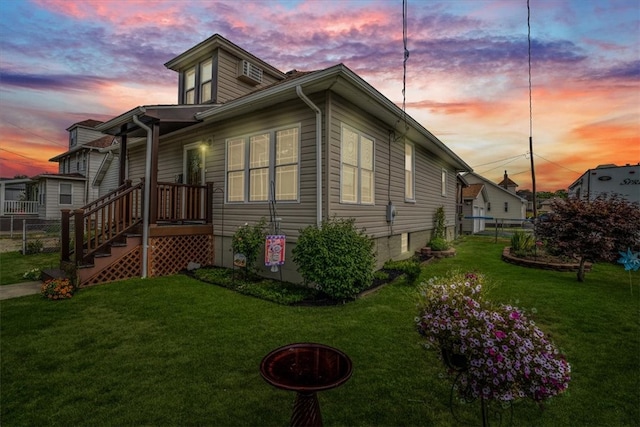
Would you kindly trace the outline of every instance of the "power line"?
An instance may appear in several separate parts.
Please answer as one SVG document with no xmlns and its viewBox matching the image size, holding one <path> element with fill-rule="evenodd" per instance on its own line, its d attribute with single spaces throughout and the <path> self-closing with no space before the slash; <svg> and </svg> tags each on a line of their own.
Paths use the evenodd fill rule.
<svg viewBox="0 0 640 427">
<path fill-rule="evenodd" d="M 560 164 L 550 160 L 536 153 L 534 153 L 535 156 L 543 159 L 544 160 L 557 166 L 572 172 L 579 174 L 581 174 L 581 172 L 576 171 Z"/>
<path fill-rule="evenodd" d="M 484 166 L 491 164 L 502 162 L 506 160 L 517 159 L 515 158 L 524 157 L 522 156 L 526 157 L 527 153 L 525 153 L 519 155 L 502 159 L 486 163 L 478 165 L 473 166 L 474 168 Z"/>
<path fill-rule="evenodd" d="M 31 131 L 20 126 L 10 122 L 5 119 L 2 120 L 2 121 L 32 135 L 44 140 L 66 148 L 67 144 L 59 142 L 60 141 L 55 141 L 51 139 L 46 138 Z"/>
<path fill-rule="evenodd" d="M 12 154 L 17 156 L 22 157 L 28 160 L 38 162 L 42 162 L 42 160 L 41 159 L 37 159 L 23 155 L 19 153 L 13 152 L 15 151 L 8 150 L 4 148 L 0 148 L 0 150 L 5 151 Z"/>
</svg>

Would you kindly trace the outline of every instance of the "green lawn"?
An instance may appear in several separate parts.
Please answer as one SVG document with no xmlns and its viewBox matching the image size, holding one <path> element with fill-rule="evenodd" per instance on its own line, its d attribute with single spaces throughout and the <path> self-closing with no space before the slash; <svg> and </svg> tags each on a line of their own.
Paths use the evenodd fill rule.
<svg viewBox="0 0 640 427">
<path fill-rule="evenodd" d="M 24 273 L 34 268 L 44 269 L 53 268 L 59 268 L 60 262 L 60 252 L 54 252 L 23 255 L 17 251 L 0 253 L 0 285 L 5 285 L 28 281 L 30 280 L 23 277 Z"/>
<path fill-rule="evenodd" d="M 271 349 L 296 341 L 319 342 L 339 348 L 351 357 L 354 367 L 353 376 L 344 386 L 318 394 L 325 426 L 378 426 L 457 425 L 448 409 L 450 385 L 435 354 L 423 348 L 414 327 L 415 289 L 399 281 L 350 304 L 325 307 L 290 307 L 267 302 L 183 276 L 130 280 L 84 289 L 67 301 L 45 301 L 37 295 L 0 301 L 1 375 L 1 425 L 139 425 L 288 426 L 294 395 L 268 385 L 259 374 L 260 361 Z M 427 265 L 422 279 L 454 269 L 482 271 L 497 284 L 488 293 L 496 300 L 538 310 L 534 318 L 566 354 L 573 370 L 568 392 L 552 400 L 543 410 L 529 402 L 518 402 L 514 408 L 514 425 L 549 426 L 636 426 L 640 419 L 640 274 L 632 273 L 634 288 L 631 296 L 628 273 L 619 265 L 597 264 L 584 283 L 577 283 L 575 273 L 556 273 L 513 266 L 500 261 L 500 252 L 509 241 L 477 237 L 463 239 L 457 246 L 458 256 Z M 479 416 L 479 407 L 469 406 L 466 416 Z"/>
</svg>

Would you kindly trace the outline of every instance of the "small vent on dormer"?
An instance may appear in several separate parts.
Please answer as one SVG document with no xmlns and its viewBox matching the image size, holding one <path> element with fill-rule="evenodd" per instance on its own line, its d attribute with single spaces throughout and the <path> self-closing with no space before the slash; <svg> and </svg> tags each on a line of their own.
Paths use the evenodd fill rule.
<svg viewBox="0 0 640 427">
<path fill-rule="evenodd" d="M 260 68 L 245 60 L 241 60 L 239 64 L 238 79 L 250 84 L 256 85 L 257 84 L 262 83 L 263 70 Z"/>
</svg>

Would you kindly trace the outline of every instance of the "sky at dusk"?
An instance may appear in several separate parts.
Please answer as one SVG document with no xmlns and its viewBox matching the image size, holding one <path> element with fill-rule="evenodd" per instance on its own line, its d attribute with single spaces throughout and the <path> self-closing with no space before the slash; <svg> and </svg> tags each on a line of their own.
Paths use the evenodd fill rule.
<svg viewBox="0 0 640 427">
<path fill-rule="evenodd" d="M 640 163 L 640 8 L 638 0 L 530 0 L 531 38 L 532 127 L 530 123 L 526 0 L 408 0 L 406 83 L 406 111 L 480 174 L 497 183 L 506 169 L 520 189 L 531 189 L 529 136 L 532 131 L 537 189 L 547 191 L 565 189 L 586 170 L 601 164 Z M 402 0 L 195 1 L 145 0 L 0 0 L 0 177 L 57 171 L 57 164 L 47 160 L 67 150 L 69 125 L 88 119 L 107 120 L 140 105 L 177 104 L 178 74 L 165 68 L 163 64 L 216 32 L 281 70 L 319 70 L 342 62 L 400 107 L 403 103 L 403 77 Z"/>
</svg>

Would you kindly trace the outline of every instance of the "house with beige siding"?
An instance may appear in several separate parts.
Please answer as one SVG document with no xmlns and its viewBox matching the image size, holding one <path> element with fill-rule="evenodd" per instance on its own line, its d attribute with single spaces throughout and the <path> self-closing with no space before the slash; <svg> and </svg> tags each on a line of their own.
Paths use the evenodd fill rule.
<svg viewBox="0 0 640 427">
<path fill-rule="evenodd" d="M 472 171 L 468 165 L 428 130 L 343 64 L 311 72 L 282 72 L 217 34 L 164 64 L 177 73 L 178 105 L 141 105 L 99 125 L 95 129 L 120 139 L 120 188 L 94 206 L 75 222 L 93 225 L 102 239 L 75 243 L 86 248 L 83 256 L 75 255 L 75 265 L 91 267 L 78 271 L 83 285 L 135 275 L 152 276 L 176 273 L 192 263 L 232 267 L 231 238 L 239 226 L 267 219 L 271 232 L 286 235 L 286 254 L 281 273 L 286 280 L 300 281 L 291 253 L 302 228 L 332 217 L 350 217 L 374 239 L 379 268 L 386 260 L 407 258 L 431 238 L 435 210 L 444 206 L 448 237 L 453 238 L 457 230 L 461 195 L 459 173 Z M 118 242 L 118 256 L 95 258 L 111 242 Z M 73 263 L 74 255 L 63 248 L 63 259 Z M 263 275 L 274 275 L 265 267 Z"/>
<path fill-rule="evenodd" d="M 58 173 L 45 173 L 32 177 L 27 185 L 28 202 L 37 204 L 36 212 L 39 219 L 54 220 L 60 219 L 62 210 L 74 210 L 82 207 L 105 194 L 116 189 L 119 184 L 118 162 L 112 162 L 113 158 L 118 156 L 118 139 L 111 135 L 105 135 L 94 128 L 103 122 L 89 119 L 74 124 L 67 129 L 69 133 L 69 145 L 68 150 L 48 160 L 58 163 Z"/>
<path fill-rule="evenodd" d="M 495 183 L 480 175 L 473 172 L 467 173 L 463 177 L 471 184 L 483 184 L 486 190 L 485 209 L 486 222 L 494 224 L 512 226 L 521 225 L 526 217 L 527 200 L 519 196 L 515 193 L 517 184 L 510 179 L 505 171 L 503 180 L 499 183 Z"/>
</svg>

